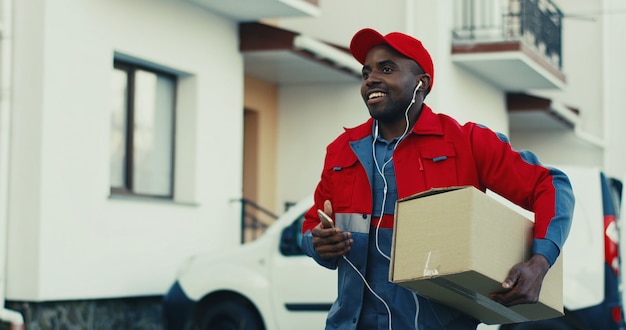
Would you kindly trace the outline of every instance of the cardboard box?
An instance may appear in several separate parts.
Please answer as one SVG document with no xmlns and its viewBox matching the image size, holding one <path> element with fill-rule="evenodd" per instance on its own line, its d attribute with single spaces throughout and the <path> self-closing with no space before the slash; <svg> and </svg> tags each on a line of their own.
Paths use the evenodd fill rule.
<svg viewBox="0 0 626 330">
<path fill-rule="evenodd" d="M 500 202 L 473 187 L 456 187 L 433 190 L 400 200 L 396 204 L 395 222 L 389 280 L 406 287 L 423 296 L 462 311 L 486 324 L 505 324 L 558 317 L 563 315 L 562 257 L 553 265 L 544 279 L 538 303 L 517 305 L 508 308 L 490 299 L 488 294 L 502 290 L 501 285 L 512 266 L 529 258 L 532 246 L 533 222 Z"/>
</svg>

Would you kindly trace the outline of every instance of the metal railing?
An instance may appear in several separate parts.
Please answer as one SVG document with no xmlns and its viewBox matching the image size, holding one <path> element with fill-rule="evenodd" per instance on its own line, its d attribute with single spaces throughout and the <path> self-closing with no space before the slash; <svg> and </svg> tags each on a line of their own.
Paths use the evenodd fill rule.
<svg viewBox="0 0 626 330">
<path fill-rule="evenodd" d="M 455 5 L 453 36 L 453 43 L 474 42 L 520 41 L 533 47 L 551 63 L 560 69 L 562 68 L 562 43 L 561 39 L 563 14 L 557 6 L 550 0 L 456 0 Z"/>
<path fill-rule="evenodd" d="M 241 244 L 254 240 L 264 233 L 268 226 L 276 220 L 279 216 L 262 207 L 249 199 L 243 198 L 233 200 L 241 203 Z"/>
</svg>

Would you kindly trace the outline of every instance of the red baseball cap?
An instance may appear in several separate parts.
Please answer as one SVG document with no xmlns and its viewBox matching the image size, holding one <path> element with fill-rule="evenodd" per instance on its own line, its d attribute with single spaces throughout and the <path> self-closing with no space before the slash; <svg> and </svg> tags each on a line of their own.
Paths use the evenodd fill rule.
<svg viewBox="0 0 626 330">
<path fill-rule="evenodd" d="M 382 34 L 370 28 L 366 28 L 357 32 L 353 37 L 350 44 L 350 51 L 354 57 L 362 64 L 364 64 L 365 59 L 370 49 L 375 46 L 381 44 L 386 44 L 405 56 L 415 61 L 424 71 L 430 75 L 430 88 L 432 88 L 434 81 L 434 66 L 430 54 L 423 46 L 421 41 L 416 39 L 411 36 L 398 32 L 393 32 L 383 36 Z"/>
</svg>

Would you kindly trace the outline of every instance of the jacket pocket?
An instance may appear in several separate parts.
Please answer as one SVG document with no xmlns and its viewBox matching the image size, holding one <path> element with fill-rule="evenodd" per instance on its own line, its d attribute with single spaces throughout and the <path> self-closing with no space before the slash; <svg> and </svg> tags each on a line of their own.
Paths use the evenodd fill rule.
<svg viewBox="0 0 626 330">
<path fill-rule="evenodd" d="M 357 157 L 347 157 L 349 158 L 340 159 L 332 163 L 332 166 L 329 168 L 332 185 L 332 194 L 333 198 L 332 203 L 335 211 L 351 206 L 353 195 L 356 176 L 359 168 Z"/>
<path fill-rule="evenodd" d="M 453 144 L 449 143 L 438 143 L 436 144 L 430 144 L 421 148 L 421 165 L 425 175 L 425 181 L 429 189 L 430 188 L 454 186 L 458 184 L 457 171 L 457 162 L 455 149 Z"/>
</svg>

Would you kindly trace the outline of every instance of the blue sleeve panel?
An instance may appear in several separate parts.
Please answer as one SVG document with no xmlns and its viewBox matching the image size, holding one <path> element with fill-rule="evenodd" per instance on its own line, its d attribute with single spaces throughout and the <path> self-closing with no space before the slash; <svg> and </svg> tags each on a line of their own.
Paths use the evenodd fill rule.
<svg viewBox="0 0 626 330">
<path fill-rule="evenodd" d="M 549 168 L 555 192 L 554 216 L 549 223 L 545 235 L 545 239 L 534 239 L 533 253 L 545 256 L 552 266 L 560 254 L 560 250 L 563 246 L 570 230 L 573 216 L 575 201 L 573 190 L 568 177 L 561 171 L 554 168 Z"/>
<path fill-rule="evenodd" d="M 546 239 L 539 239 L 535 238 L 533 242 L 532 254 L 539 254 L 545 257 L 549 261 L 550 265 L 554 264 L 560 253 L 560 250 L 556 244 L 550 240 Z"/>
</svg>

